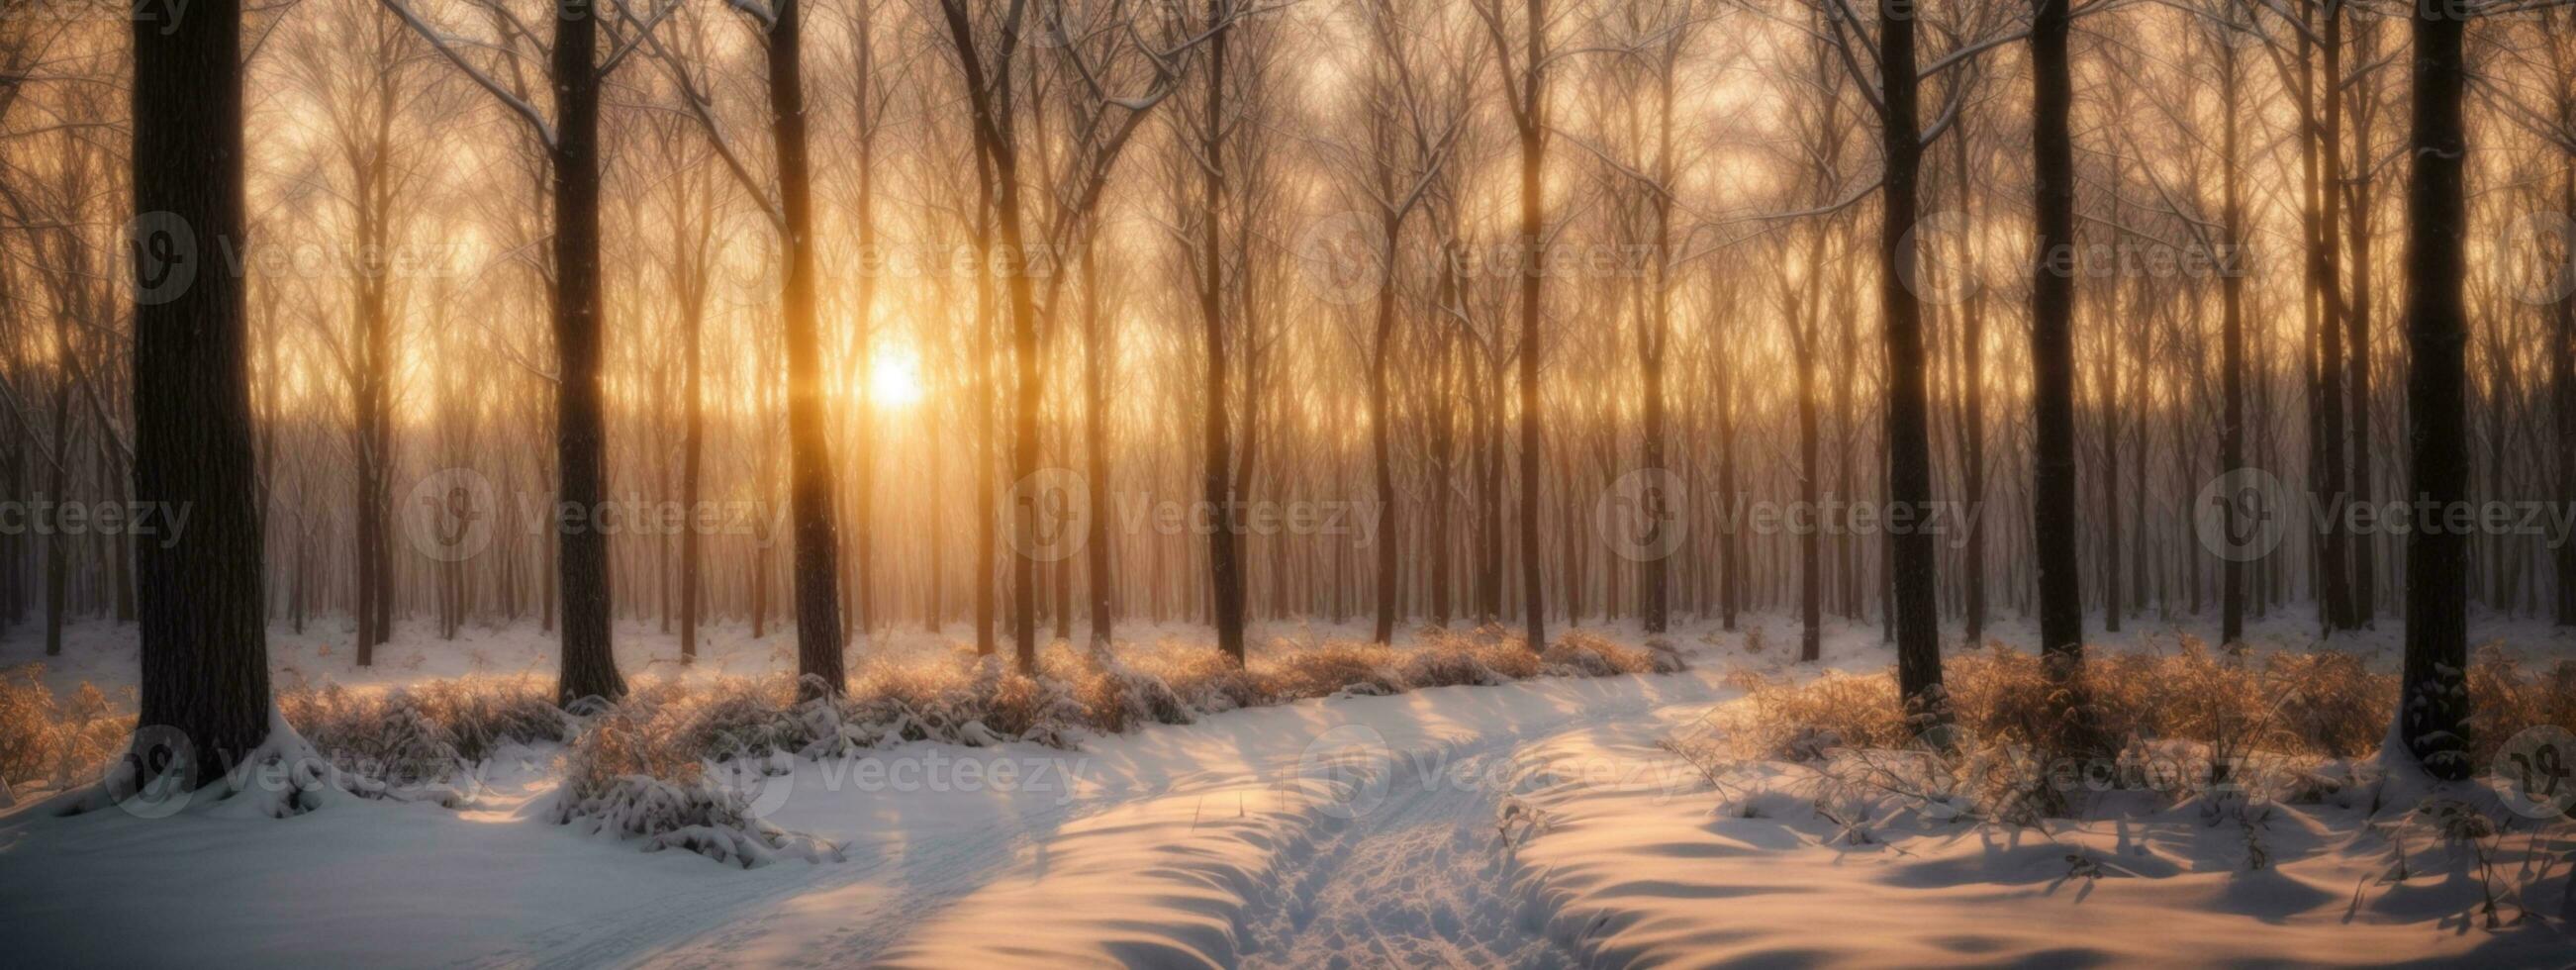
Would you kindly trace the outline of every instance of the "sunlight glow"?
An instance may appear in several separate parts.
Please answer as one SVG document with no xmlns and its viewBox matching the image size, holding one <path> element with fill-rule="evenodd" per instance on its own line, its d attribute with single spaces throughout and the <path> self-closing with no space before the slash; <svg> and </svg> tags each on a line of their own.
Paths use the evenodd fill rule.
<svg viewBox="0 0 2576 970">
<path fill-rule="evenodd" d="M 908 408 L 920 402 L 927 393 L 921 379 L 919 359 L 909 347 L 897 346 L 880 351 L 871 361 L 868 392 L 869 399 L 875 406 L 892 409 Z"/>
</svg>

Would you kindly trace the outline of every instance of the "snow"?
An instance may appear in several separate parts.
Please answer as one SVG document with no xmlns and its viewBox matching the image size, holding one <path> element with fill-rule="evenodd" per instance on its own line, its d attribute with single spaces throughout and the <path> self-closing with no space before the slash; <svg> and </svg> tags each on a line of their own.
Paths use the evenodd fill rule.
<svg viewBox="0 0 2576 970">
<path fill-rule="evenodd" d="M 1079 750 L 910 743 L 845 759 L 801 762 L 757 791 L 767 822 L 833 843 L 845 861 L 741 869 L 552 823 L 562 750 L 511 748 L 487 766 L 487 789 L 466 808 L 342 797 L 289 819 L 199 809 L 153 820 L 113 810 L 57 819 L 28 797 L 0 818 L 0 951 L 26 967 L 153 963 L 344 965 L 964 965 L 1533 966 L 1661 964 L 2326 963 L 2471 960 L 2490 965 L 2557 965 L 2576 952 L 2564 909 L 2576 836 L 2561 828 L 2494 839 L 2500 875 L 2487 880 L 2466 853 L 2355 798 L 2270 807 L 2257 836 L 2270 865 L 2250 869 L 2244 825 L 2202 803 L 2115 799 L 2085 819 L 2030 829 L 1950 823 L 1899 810 L 1869 817 L 1866 841 L 1820 815 L 1795 766 L 1752 765 L 1723 792 L 1656 744 L 1734 695 L 1725 673 L 1738 665 L 1776 674 L 1884 670 L 1890 658 L 1874 625 L 1831 626 L 1821 665 L 1797 665 L 1794 622 L 1750 616 L 1766 647 L 1750 655 L 1743 636 L 1689 624 L 1669 638 L 1694 664 L 1680 675 L 1561 679 L 1298 702 L 1087 740 Z M 369 671 L 349 666 L 345 623 L 272 638 L 279 674 L 368 688 L 465 673 L 552 675 L 551 639 L 532 629 L 468 630 L 452 645 L 408 626 Z M 702 663 L 679 669 L 670 639 L 640 623 L 621 630 L 620 663 L 631 675 L 691 678 L 775 672 L 792 664 L 792 637 L 723 626 L 702 639 Z M 84 623 L 43 676 L 53 686 L 131 683 L 131 632 Z M 2476 631 L 2535 657 L 2571 653 L 2565 636 L 2538 624 L 2490 620 Z M 2538 918 L 2493 930 L 2472 916 L 2486 885 L 2511 886 Z M 2386 625 L 2336 642 L 2392 669 L 2399 630 Z M 897 653 L 946 649 L 950 635 L 908 633 L 866 648 Z M 2256 633 L 2277 648 L 2302 648 L 2304 621 L 2282 616 Z M 1321 626 L 1256 630 L 1300 642 L 1364 632 Z M 39 659 L 24 638 L 0 643 L 0 666 Z M 2409 879 L 2391 880 L 2393 830 L 2408 840 Z M 2108 645 L 2149 643 L 2172 628 L 2138 624 Z M 1136 639 L 1205 640 L 1204 630 L 1133 630 Z M 1645 638 L 1632 628 L 1594 628 L 1629 644 Z"/>
</svg>

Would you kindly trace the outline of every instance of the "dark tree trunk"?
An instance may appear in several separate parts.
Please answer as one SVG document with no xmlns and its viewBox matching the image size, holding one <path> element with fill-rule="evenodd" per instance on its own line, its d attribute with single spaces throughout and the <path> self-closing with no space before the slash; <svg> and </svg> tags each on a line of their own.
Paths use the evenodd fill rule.
<svg viewBox="0 0 2576 970">
<path fill-rule="evenodd" d="M 2215 46 L 2219 57 L 2220 87 L 2224 117 L 2222 138 L 2223 194 L 2221 272 L 2222 304 L 2222 404 L 2220 474 L 2226 476 L 2245 466 L 2245 346 L 2243 294 L 2245 277 L 2241 245 L 2243 210 L 2240 164 L 2241 119 L 2240 115 L 2241 77 L 2234 39 L 2222 38 Z M 2221 646 L 2233 649 L 2242 643 L 2247 591 L 2246 562 L 2241 555 L 2228 554 L 2221 557 Z M 2230 542 L 2243 533 L 2242 508 L 2231 496 L 2221 496 L 2223 529 Z M 2225 29 L 2240 29 L 2232 21 Z"/>
<path fill-rule="evenodd" d="M 681 496 L 682 508 L 692 514 L 700 502 L 703 477 L 705 430 L 703 391 L 703 338 L 704 308 L 703 293 L 692 293 L 685 309 L 684 418 Z M 681 530 L 681 559 L 678 583 L 681 663 L 692 664 L 696 656 L 702 594 L 703 529 L 691 527 Z"/>
<path fill-rule="evenodd" d="M 2468 230 L 2464 178 L 2467 150 L 2462 103 L 2467 74 L 2464 52 L 2464 21 L 2441 5 L 2423 4 L 2413 9 L 2413 113 L 2408 154 L 2413 166 L 2408 191 L 2407 318 L 2411 363 L 2409 381 L 2410 490 L 2414 499 L 2446 509 L 2469 499 L 2465 354 L 2468 336 L 2463 285 L 2468 273 L 2463 246 Z M 2471 566 L 2469 536 L 2458 530 L 2417 528 L 2408 531 L 2406 644 L 2398 729 L 2401 740 L 2432 776 L 2450 781 L 2468 777 L 2467 595 Z"/>
<path fill-rule="evenodd" d="M 2556 443 L 2555 475 L 2558 498 L 2567 507 L 2576 508 L 2576 276 L 2563 276 L 2555 281 L 2562 289 L 2553 307 L 2552 374 Z M 2576 131 L 2576 63 L 2570 63 L 2566 54 L 2576 46 L 2564 43 L 2565 32 L 2576 27 L 2562 10 L 2547 13 L 2546 22 L 2562 42 L 2552 46 L 2550 64 L 2559 79 L 2554 95 L 2557 122 L 2561 131 Z M 2576 541 L 2562 541 L 2556 546 L 2555 623 L 2562 627 L 2576 627 Z M 2562 158 L 2559 210 L 2566 219 L 2576 223 L 2576 152 Z M 2576 239 L 2562 239 L 2561 266 L 2576 262 Z"/>
<path fill-rule="evenodd" d="M 1933 509 L 1925 366 L 1919 299 L 1910 287 L 1915 277 L 1918 180 L 1922 150 L 1918 116 L 1914 18 L 1904 0 L 1881 0 L 1879 49 L 1882 78 L 1884 175 L 1880 289 L 1888 380 L 1887 425 L 1889 503 L 1900 521 L 1912 510 L 1914 523 L 1926 522 Z M 1897 642 L 1900 692 L 1909 716 L 1938 716 L 1943 703 L 1935 551 L 1932 533 L 1920 528 L 1890 529 L 1888 563 L 1893 579 L 1893 626 Z"/>
<path fill-rule="evenodd" d="M 598 24 L 591 0 L 564 0 L 558 7 L 549 76 L 555 92 L 558 133 L 550 152 L 555 216 L 552 244 L 555 281 L 552 316 L 558 362 L 557 443 L 560 482 L 554 530 L 557 534 L 559 581 L 563 601 L 558 701 L 568 704 L 588 697 L 614 701 L 626 692 L 612 652 L 611 574 L 606 535 L 594 520 L 607 496 L 605 423 L 601 384 L 602 340 L 599 252 L 600 233 L 599 84 L 594 59 Z"/>
<path fill-rule="evenodd" d="M 1105 335 L 1099 297 L 1100 284 L 1094 245 L 1086 242 L 1080 254 L 1083 296 L 1082 322 L 1085 351 L 1084 394 L 1086 453 L 1086 527 L 1087 589 L 1089 596 L 1090 642 L 1095 651 L 1107 651 L 1113 640 L 1115 578 L 1109 517 L 1110 465 L 1107 436 L 1107 379 L 1109 342 Z"/>
<path fill-rule="evenodd" d="M 2072 327 L 2075 263 L 2074 241 L 2075 179 L 2069 123 L 2072 93 L 2068 56 L 2068 0 L 2035 0 L 2031 50 L 2034 79 L 2033 134 L 2037 196 L 2035 204 L 2037 264 L 2032 279 L 2033 414 L 2035 435 L 2033 502 L 2042 648 L 2053 674 L 2067 683 L 2080 675 L 2083 658 L 2082 596 L 2078 569 L 2076 505 L 2077 483 L 2073 410 L 2074 369 Z"/>
<path fill-rule="evenodd" d="M 1544 84 L 1544 35 L 1547 25 L 1545 0 L 1527 0 L 1523 87 L 1517 112 L 1520 155 L 1520 320 L 1519 372 L 1521 513 L 1520 548 L 1526 647 L 1535 652 L 1547 646 L 1540 524 L 1543 432 L 1540 405 L 1542 294 L 1543 175 L 1546 95 Z"/>
<path fill-rule="evenodd" d="M 1202 275 L 1199 297 L 1205 344 L 1205 374 L 1203 498 L 1209 507 L 1209 556 L 1213 620 L 1220 650 L 1240 666 L 1245 657 L 1244 588 L 1234 523 L 1224 319 L 1223 313 L 1224 277 L 1219 221 L 1224 210 L 1225 185 L 1223 144 L 1225 139 L 1224 97 L 1228 26 L 1218 21 L 1227 16 L 1226 0 L 1208 0 L 1208 16 L 1214 30 L 1203 132 L 1204 176 L 1200 218 Z"/>
<path fill-rule="evenodd" d="M 1656 235 L 1651 255 L 1655 261 L 1649 331 L 1640 344 L 1643 398 L 1641 464 L 1650 474 L 1644 499 L 1644 557 L 1639 566 L 1638 610 L 1646 633 L 1657 634 L 1667 631 L 1670 613 L 1666 529 L 1680 511 L 1667 504 L 1683 498 L 1666 494 L 1662 484 L 1673 479 L 1666 468 L 1667 422 L 1665 395 L 1665 360 L 1670 328 L 1671 221 L 1672 197 L 1660 191 L 1652 196 Z M 1673 140 L 1674 58 L 1668 54 L 1658 67 L 1657 186 L 1669 188 L 1673 178 L 1674 159 Z"/>
<path fill-rule="evenodd" d="M 799 0 L 776 0 L 767 44 L 771 119 L 778 168 L 786 269 L 781 302 L 789 378 L 787 414 L 791 465 L 790 503 L 793 522 L 794 593 L 800 694 L 839 693 L 846 688 L 839 592 L 839 539 L 834 500 L 836 489 L 830 454 L 816 310 L 814 240 L 806 121 L 801 72 L 801 5 Z"/>
<path fill-rule="evenodd" d="M 1391 440 L 1388 371 L 1393 345 L 1397 290 L 1393 272 L 1402 219 L 1391 214 L 1380 228 L 1384 247 L 1381 253 L 1381 270 L 1387 274 L 1377 287 L 1368 391 L 1371 454 L 1378 524 L 1374 534 L 1376 564 L 1373 641 L 1380 644 L 1390 643 L 1397 613 L 1398 523 Z"/>
<path fill-rule="evenodd" d="M 73 538 L 58 531 L 42 537 L 45 554 L 45 656 L 52 657 L 61 655 L 65 621 L 68 550 Z M 51 474 L 47 497 L 58 503 L 66 501 L 69 484 L 69 404 L 77 379 L 67 372 L 58 375 L 51 410 Z M 57 347 L 66 353 L 72 352 L 63 334 L 69 322 L 65 315 L 57 312 Z"/>
<path fill-rule="evenodd" d="M 2350 89 L 2355 105 L 2349 113 L 2354 127 L 2355 160 L 2362 172 L 2350 181 L 2347 218 L 2351 284 L 2347 309 L 2348 481 L 2354 504 L 2368 509 L 2377 503 L 2372 458 L 2372 385 L 2374 308 L 2373 231 L 2375 202 L 2369 154 L 2376 107 L 2361 100 L 2376 93 L 2375 85 L 2361 82 Z M 2350 620 L 2358 629 L 2375 626 L 2378 538 L 2372 533 L 2360 533 L 2350 538 Z M 2363 30 L 2353 60 L 2364 65 L 2376 60 L 2376 30 Z"/>
<path fill-rule="evenodd" d="M 209 0 L 172 24 L 138 19 L 133 28 L 132 158 L 134 210 L 154 234 L 137 242 L 132 394 L 135 420 L 135 499 L 195 511 L 183 542 L 141 544 L 136 562 L 140 635 L 139 725 L 170 727 L 186 740 L 191 787 L 207 784 L 266 740 L 272 718 L 260 567 L 263 556 L 248 378 L 245 279 L 224 271 L 218 253 L 247 243 L 241 12 L 237 0 Z M 183 751 L 135 751 L 147 777 L 169 769 Z M 153 260 L 162 231 L 171 233 L 182 262 Z"/>
<path fill-rule="evenodd" d="M 2343 313 L 2335 250 L 2341 235 L 2335 195 L 2341 183 L 2340 103 L 2336 88 L 2340 75 L 2341 17 L 2339 0 L 2324 0 L 2321 29 L 2322 85 L 2312 96 L 2306 61 L 2302 60 L 2301 110 L 2315 127 L 2302 129 L 2303 144 L 2312 166 L 2305 208 L 2308 218 L 2308 296 L 2319 339 L 2318 383 L 2311 401 L 2317 410 L 2314 455 L 2317 499 L 2331 512 L 2318 536 L 2317 584 L 2325 630 L 2329 633 L 2353 628 L 2349 560 L 2341 518 L 2349 497 L 2344 484 L 2345 457 Z"/>
<path fill-rule="evenodd" d="M 2576 292 L 2562 294 L 2554 307 L 2553 375 L 2557 440 L 2556 470 L 2560 500 L 2567 507 L 2576 508 Z M 2556 624 L 2562 627 L 2576 627 L 2576 541 L 2561 541 L 2556 549 Z M 2576 75 L 2562 73 L 2557 113 L 2563 130 L 2576 131 Z M 2571 154 L 2562 164 L 2560 210 L 2570 221 L 2576 221 L 2576 154 Z M 2576 258 L 2576 252 L 2562 253 L 2562 258 Z M 2562 280 L 2562 285 L 2576 284 L 2576 279 Z M 2576 240 L 2568 240 L 2567 245 L 2576 248 Z"/>
<path fill-rule="evenodd" d="M 1984 365 L 1985 293 L 1969 292 L 1961 315 L 1960 368 L 1964 410 L 1961 424 L 1962 454 L 1962 490 L 1971 509 L 1981 509 L 1987 497 L 1985 375 Z M 1964 599 L 1964 638 L 1971 646 L 1983 642 L 1988 612 L 1985 516 L 1978 514 L 1968 524 L 1961 560 Z M 1966 132 L 1952 133 L 1955 188 L 1962 214 L 1973 211 L 1975 179 L 1970 169 Z M 1960 266 L 1972 271 L 1976 264 L 1976 250 L 1971 233 L 1958 233 Z"/>
</svg>

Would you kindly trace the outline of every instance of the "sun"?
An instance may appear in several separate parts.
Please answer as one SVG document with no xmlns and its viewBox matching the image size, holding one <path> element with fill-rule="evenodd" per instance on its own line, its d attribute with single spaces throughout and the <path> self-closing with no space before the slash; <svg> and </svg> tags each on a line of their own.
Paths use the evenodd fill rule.
<svg viewBox="0 0 2576 970">
<path fill-rule="evenodd" d="M 918 357 L 907 347 L 894 347 L 878 353 L 871 362 L 868 387 L 870 401 L 877 407 L 892 409 L 908 408 L 920 402 L 926 393 L 921 377 Z"/>
</svg>

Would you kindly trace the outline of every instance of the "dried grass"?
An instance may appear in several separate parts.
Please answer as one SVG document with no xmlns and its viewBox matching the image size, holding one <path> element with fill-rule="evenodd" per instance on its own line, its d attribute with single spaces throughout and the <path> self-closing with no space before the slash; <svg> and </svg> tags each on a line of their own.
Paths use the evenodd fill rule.
<svg viewBox="0 0 2576 970">
<path fill-rule="evenodd" d="M 131 688 L 120 691 L 116 698 L 85 682 L 67 699 L 59 699 L 41 680 L 42 666 L 33 664 L 0 673 L 0 790 L 34 784 L 65 789 L 79 782 L 96 778 L 107 761 L 120 753 L 134 728 L 133 699 Z"/>
</svg>

